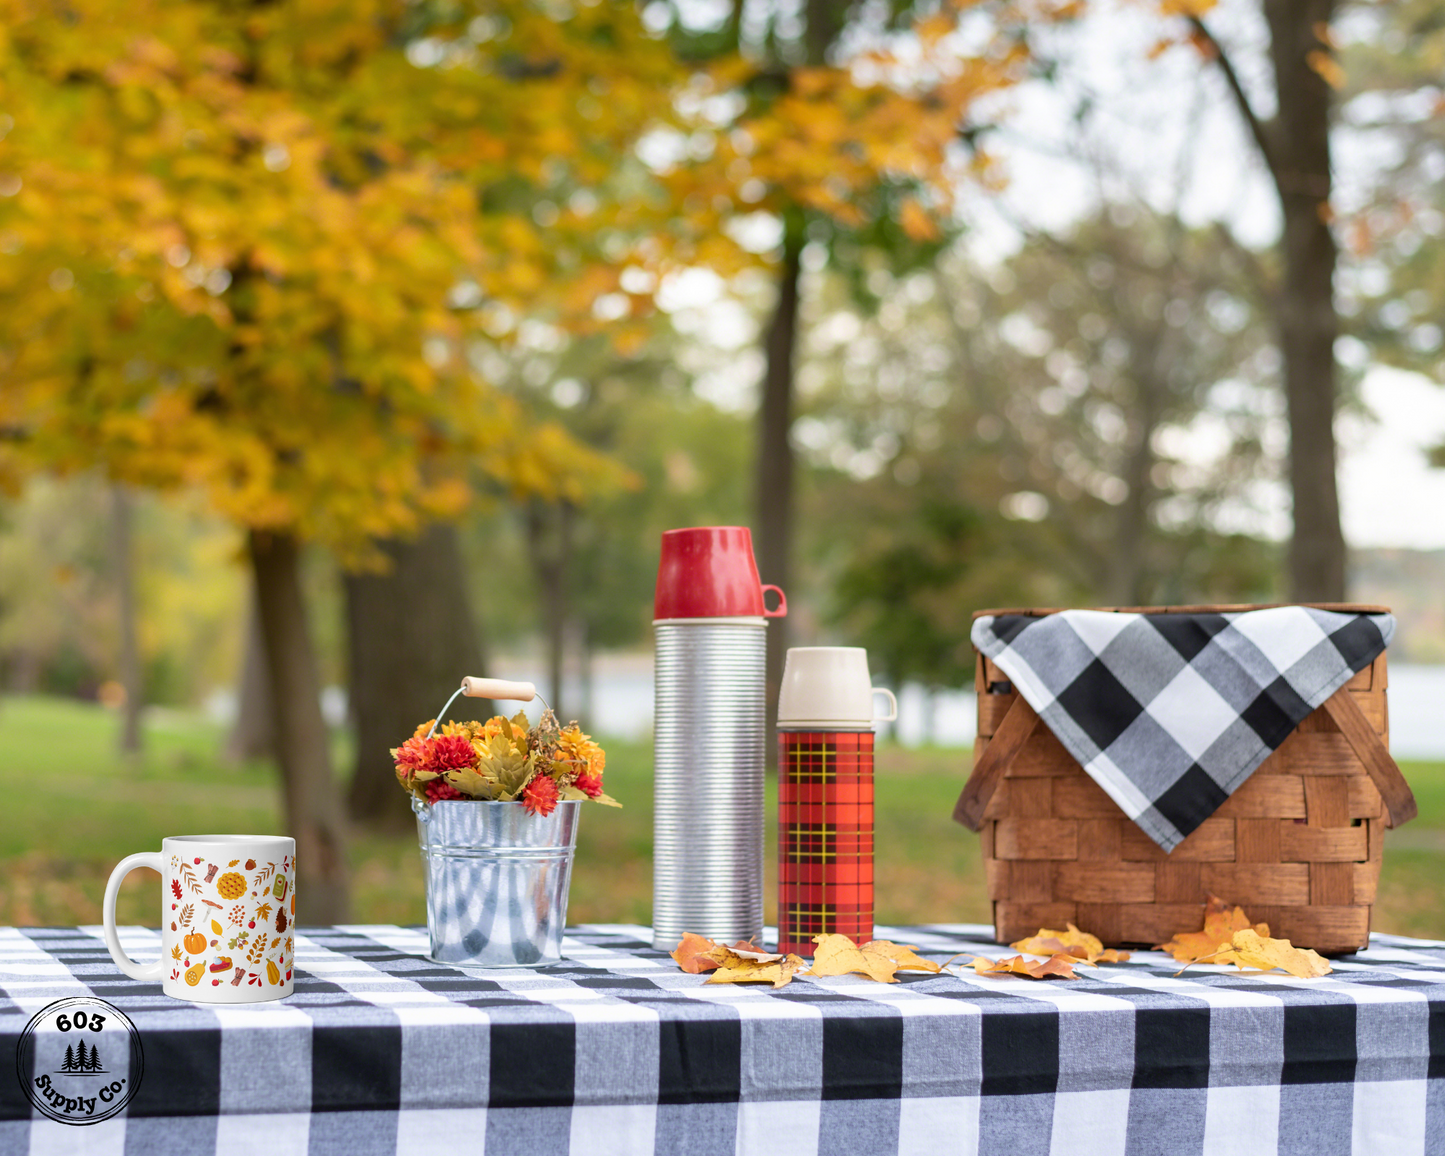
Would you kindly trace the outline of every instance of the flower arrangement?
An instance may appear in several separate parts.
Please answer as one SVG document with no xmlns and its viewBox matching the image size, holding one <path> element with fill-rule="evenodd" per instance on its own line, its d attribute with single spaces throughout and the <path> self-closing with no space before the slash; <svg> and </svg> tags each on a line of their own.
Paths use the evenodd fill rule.
<svg viewBox="0 0 1445 1156">
<path fill-rule="evenodd" d="M 573 722 L 563 729 L 549 708 L 535 727 L 530 727 L 524 711 L 509 719 L 498 715 L 485 722 L 448 722 L 431 734 L 435 721 L 424 722 L 400 747 L 392 749 L 398 781 L 407 792 L 429 803 L 448 800 L 520 801 L 530 814 L 550 815 L 559 801 L 589 799 L 611 806 L 621 806 L 602 790 L 605 752 Z"/>
</svg>

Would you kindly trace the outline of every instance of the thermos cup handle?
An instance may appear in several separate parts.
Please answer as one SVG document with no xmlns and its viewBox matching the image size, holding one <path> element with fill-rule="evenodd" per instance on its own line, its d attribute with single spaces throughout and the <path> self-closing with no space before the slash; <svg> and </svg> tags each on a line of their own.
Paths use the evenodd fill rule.
<svg viewBox="0 0 1445 1156">
<path fill-rule="evenodd" d="M 764 606 L 763 617 L 768 618 L 774 618 L 785 617 L 787 613 L 786 597 L 781 588 L 773 585 L 762 585 L 761 589 L 764 595 Z M 776 593 L 778 600 L 778 606 L 772 610 L 767 609 L 766 602 L 766 595 L 770 591 Z"/>
<path fill-rule="evenodd" d="M 126 955 L 120 943 L 116 928 L 115 907 L 121 882 L 130 871 L 139 867 L 148 867 L 164 877 L 164 865 L 161 853 L 139 853 L 130 855 L 117 864 L 109 878 L 104 896 L 102 913 L 104 938 L 109 951 L 118 968 L 131 978 L 140 982 L 159 981 L 163 978 L 164 960 L 160 959 L 149 965 L 138 965 Z"/>
<path fill-rule="evenodd" d="M 462 691 L 465 696 L 504 700 L 531 701 L 536 695 L 535 683 L 522 682 L 467 676 L 462 681 Z"/>
<path fill-rule="evenodd" d="M 897 718 L 897 701 L 893 692 L 887 688 L 883 687 L 874 687 L 872 690 L 873 695 L 885 695 L 889 703 L 889 713 L 875 720 L 876 721 L 895 721 Z"/>
</svg>

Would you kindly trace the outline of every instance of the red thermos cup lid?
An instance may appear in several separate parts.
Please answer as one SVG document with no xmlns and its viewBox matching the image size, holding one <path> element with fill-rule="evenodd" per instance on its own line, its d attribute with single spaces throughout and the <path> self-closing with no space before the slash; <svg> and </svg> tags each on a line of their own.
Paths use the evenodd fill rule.
<svg viewBox="0 0 1445 1156">
<path fill-rule="evenodd" d="M 780 589 L 761 585 L 753 553 L 750 530 L 745 527 L 695 527 L 664 531 L 654 605 L 655 619 L 718 617 L 782 617 L 786 612 L 786 601 Z M 779 603 L 773 611 L 766 608 L 764 590 L 776 591 Z"/>
</svg>

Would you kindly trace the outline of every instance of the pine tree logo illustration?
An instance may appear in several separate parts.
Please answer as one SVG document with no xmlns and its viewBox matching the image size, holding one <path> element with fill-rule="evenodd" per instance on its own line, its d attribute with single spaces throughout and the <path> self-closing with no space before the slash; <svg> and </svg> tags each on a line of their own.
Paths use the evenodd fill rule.
<svg viewBox="0 0 1445 1156">
<path fill-rule="evenodd" d="M 103 1066 L 96 1047 L 93 1043 L 88 1046 L 83 1038 L 75 1045 L 68 1045 L 61 1066 L 57 1069 L 58 1073 L 79 1075 L 106 1074 L 108 1070 Z"/>
</svg>

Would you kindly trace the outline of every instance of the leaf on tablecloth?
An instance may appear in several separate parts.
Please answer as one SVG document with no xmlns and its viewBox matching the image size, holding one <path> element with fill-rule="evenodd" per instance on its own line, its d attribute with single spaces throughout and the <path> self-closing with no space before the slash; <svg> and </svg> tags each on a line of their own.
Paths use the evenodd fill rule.
<svg viewBox="0 0 1445 1156">
<path fill-rule="evenodd" d="M 1203 929 L 1195 932 L 1179 933 L 1159 948 L 1180 962 L 1189 963 L 1215 956 L 1220 950 L 1229 947 L 1236 932 L 1243 930 L 1252 930 L 1263 938 L 1269 937 L 1269 927 L 1266 923 L 1252 924 L 1241 907 L 1230 905 L 1211 893 L 1206 900 Z"/>
<path fill-rule="evenodd" d="M 901 945 L 885 940 L 873 940 L 861 945 L 862 952 L 879 954 L 892 961 L 898 970 L 913 970 L 934 973 L 942 972 L 942 965 L 932 961 L 924 959 L 916 954 L 916 945 Z"/>
<path fill-rule="evenodd" d="M 1233 963 L 1240 969 L 1253 968 L 1262 971 L 1281 970 L 1297 978 L 1317 978 L 1330 973 L 1332 968 L 1328 961 L 1311 949 L 1296 948 L 1287 940 L 1263 937 L 1253 930 L 1246 928 L 1235 931 L 1227 948 L 1217 952 L 1213 959 L 1205 959 L 1198 962 Z"/>
<path fill-rule="evenodd" d="M 900 966 L 884 952 L 861 949 L 846 936 L 839 934 L 819 934 L 812 939 L 816 945 L 813 965 L 807 974 L 817 977 L 839 976 L 858 972 L 883 983 L 895 983 L 894 973 Z"/>
<path fill-rule="evenodd" d="M 722 962 L 719 952 L 719 945 L 713 940 L 689 932 L 684 935 L 677 948 L 670 953 L 683 971 L 692 974 L 697 974 L 717 968 Z"/>
<path fill-rule="evenodd" d="M 763 982 L 771 983 L 775 990 L 790 983 L 793 976 L 805 967 L 805 962 L 799 957 L 792 954 L 769 961 L 752 960 L 733 955 L 733 962 L 719 967 L 705 982 L 709 984 Z"/>
<path fill-rule="evenodd" d="M 740 941 L 724 949 L 736 956 L 756 962 L 776 962 L 784 959 L 784 955 L 779 953 L 770 953 L 763 951 L 750 941 Z"/>
<path fill-rule="evenodd" d="M 1041 928 L 1033 937 L 1009 944 L 1014 949 L 1028 953 L 1049 956 L 1063 954 L 1092 963 L 1126 962 L 1130 957 L 1129 952 L 1106 949 L 1098 938 L 1079 929 L 1069 921 L 1064 932 Z"/>
<path fill-rule="evenodd" d="M 1087 962 L 1079 957 L 1064 953 L 1058 953 L 1043 961 L 1029 960 L 1022 955 L 998 960 L 992 960 L 982 956 L 972 956 L 972 966 L 978 975 L 1014 975 L 1038 980 L 1054 977 L 1065 979 L 1078 979 L 1072 968 L 1078 964 Z"/>
</svg>

